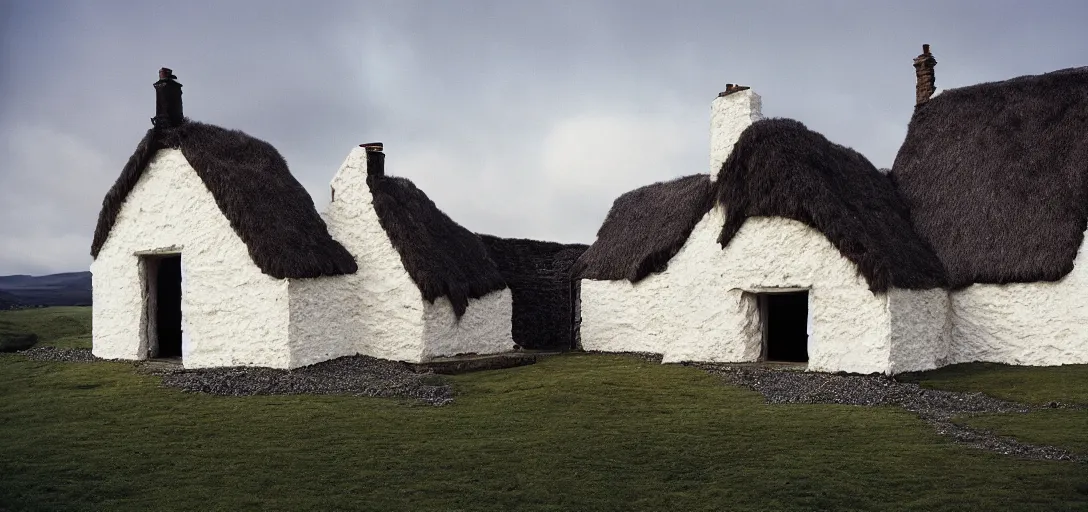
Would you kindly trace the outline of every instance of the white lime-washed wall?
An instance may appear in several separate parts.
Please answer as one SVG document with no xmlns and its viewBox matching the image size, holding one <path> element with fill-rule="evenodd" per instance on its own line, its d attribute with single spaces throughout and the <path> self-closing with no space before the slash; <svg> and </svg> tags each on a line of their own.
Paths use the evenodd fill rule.
<svg viewBox="0 0 1088 512">
<path fill-rule="evenodd" d="M 1088 364 L 1088 299 L 1084 296 L 1088 286 L 1088 254 L 1083 243 L 1074 262 L 1074 269 L 1060 281 L 1010 284 L 1003 285 L 977 284 L 951 293 L 953 336 L 951 359 L 953 363 L 980 361 L 1024 365 Z"/>
<path fill-rule="evenodd" d="M 253 262 L 246 247 L 218 208 L 213 197 L 178 149 L 160 150 L 142 175 L 121 209 L 109 237 L 91 267 L 93 278 L 93 353 L 98 357 L 114 359 L 144 359 L 147 355 L 148 340 L 145 307 L 146 288 L 139 253 L 181 253 L 184 271 L 183 309 L 187 342 L 182 363 L 188 368 L 247 365 L 283 368 L 289 366 L 288 329 L 288 282 L 264 275 Z"/>
<path fill-rule="evenodd" d="M 460 354 L 478 354 L 499 353 L 513 350 L 515 346 L 512 336 L 512 296 L 510 290 L 506 288 L 489 294 L 479 299 L 471 299 L 464 315 L 458 320 L 455 315 L 450 301 L 445 297 L 438 298 L 434 304 L 424 303 L 424 327 L 423 360 Z"/>
<path fill-rule="evenodd" d="M 950 302 L 947 290 L 939 288 L 924 290 L 913 290 L 893 289 L 888 292 L 889 310 L 891 317 L 891 356 L 888 373 L 895 374 L 912 371 L 921 371 L 933 369 L 950 363 L 951 327 Z"/>
<path fill-rule="evenodd" d="M 703 218 L 665 271 L 633 284 L 627 281 L 582 280 L 582 346 L 587 350 L 615 352 L 633 351 L 662 353 L 665 361 L 745 362 L 758 360 L 761 350 L 761 329 L 755 293 L 802 289 L 809 291 L 811 321 L 808 351 L 810 370 L 867 373 L 890 373 L 933 368 L 945 359 L 944 348 L 948 346 L 947 295 L 941 290 L 911 291 L 903 290 L 874 294 L 858 271 L 820 232 L 797 221 L 774 217 L 749 218 L 725 250 L 716 241 L 725 218 L 717 206 Z M 916 322 L 920 327 L 893 336 L 894 326 Z M 929 347 L 920 352 L 913 347 Z"/>
<path fill-rule="evenodd" d="M 351 317 L 360 313 L 353 305 L 357 292 L 353 287 L 354 281 L 352 275 L 342 275 L 305 279 L 293 279 L 289 281 L 288 291 L 289 301 L 289 324 L 290 368 L 310 365 L 340 357 L 356 355 L 359 351 L 359 342 L 361 335 Z"/>
<path fill-rule="evenodd" d="M 721 166 L 727 159 L 743 131 L 754 122 L 762 118 L 761 105 L 761 97 L 751 89 L 747 89 L 716 98 L 711 104 L 710 149 L 710 166 L 709 170 L 712 181 L 716 179 Z"/>
<path fill-rule="evenodd" d="M 354 348 L 358 353 L 381 358 L 414 362 L 464 353 L 496 353 L 510 350 L 514 345 L 511 335 L 511 295 L 508 289 L 493 292 L 479 299 L 470 300 L 467 311 L 458 322 L 447 298 L 439 298 L 433 304 L 423 300 L 422 294 L 405 269 L 398 253 L 380 224 L 373 206 L 373 198 L 366 182 L 366 154 L 364 148 L 354 148 L 331 182 L 333 197 L 325 216 L 331 234 L 354 255 L 360 267 L 357 274 L 336 278 L 334 287 L 341 290 L 323 297 L 313 295 L 314 308 L 328 311 L 325 324 L 341 325 L 347 339 L 354 340 Z M 322 308 L 320 302 L 331 302 Z"/>
</svg>

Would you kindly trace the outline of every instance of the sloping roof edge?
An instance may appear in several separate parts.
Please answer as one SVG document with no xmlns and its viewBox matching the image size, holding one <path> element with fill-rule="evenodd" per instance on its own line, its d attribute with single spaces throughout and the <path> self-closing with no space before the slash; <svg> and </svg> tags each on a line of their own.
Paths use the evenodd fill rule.
<svg viewBox="0 0 1088 512">
<path fill-rule="evenodd" d="M 238 131 L 187 120 L 177 128 L 151 128 L 145 135 L 104 198 L 91 247 L 91 256 L 97 258 L 109 235 L 126 200 L 160 149 L 178 148 L 211 193 L 218 207 L 247 248 L 252 260 L 265 274 L 277 279 L 331 276 L 355 273 L 358 268 L 355 258 L 338 242 L 333 239 L 305 189 L 291 174 L 283 157 L 269 144 Z"/>
</svg>

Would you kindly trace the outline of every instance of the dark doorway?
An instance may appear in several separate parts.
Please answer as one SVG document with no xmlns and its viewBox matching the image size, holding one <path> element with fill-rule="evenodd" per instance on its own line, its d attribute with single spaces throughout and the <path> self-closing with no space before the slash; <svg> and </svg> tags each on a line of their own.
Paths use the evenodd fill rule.
<svg viewBox="0 0 1088 512">
<path fill-rule="evenodd" d="M 808 362 L 807 346 L 808 338 L 808 291 L 760 294 L 760 311 L 764 333 L 764 359 L 768 361 L 791 362 Z"/>
<path fill-rule="evenodd" d="M 148 258 L 145 262 L 149 287 L 148 299 L 149 333 L 149 356 L 153 358 L 182 358 L 182 316 L 181 311 L 182 289 L 181 255 L 176 255 Z"/>
</svg>

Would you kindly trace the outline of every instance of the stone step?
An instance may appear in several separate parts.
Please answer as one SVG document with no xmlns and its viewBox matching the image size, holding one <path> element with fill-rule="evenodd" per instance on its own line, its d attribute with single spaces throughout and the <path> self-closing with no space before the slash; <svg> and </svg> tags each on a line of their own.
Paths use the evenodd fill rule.
<svg viewBox="0 0 1088 512">
<path fill-rule="evenodd" d="M 510 352 L 497 354 L 477 355 L 476 354 L 459 356 L 437 358 L 423 363 L 413 363 L 408 365 L 418 372 L 432 371 L 437 374 L 449 375 L 466 373 L 478 371 L 504 369 L 534 364 L 538 357 L 557 354 L 561 352 L 539 351 L 524 351 Z"/>
<path fill-rule="evenodd" d="M 184 369 L 181 358 L 177 358 L 175 359 L 151 359 L 138 362 L 136 366 L 141 371 L 152 373 L 161 373 L 175 371 L 179 371 Z"/>
</svg>

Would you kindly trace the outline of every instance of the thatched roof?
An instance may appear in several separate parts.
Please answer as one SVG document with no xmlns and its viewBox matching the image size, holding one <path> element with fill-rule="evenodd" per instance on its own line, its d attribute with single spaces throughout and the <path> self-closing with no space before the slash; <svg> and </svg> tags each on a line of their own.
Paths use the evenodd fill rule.
<svg viewBox="0 0 1088 512">
<path fill-rule="evenodd" d="M 648 185 L 623 194 L 615 201 L 597 235 L 597 239 L 575 262 L 572 272 L 578 279 L 639 281 L 651 274 L 664 271 L 670 259 L 681 249 L 696 225 L 711 208 L 713 199 L 712 184 L 708 175 L 699 174 Z"/>
<path fill-rule="evenodd" d="M 717 182 L 717 199 L 724 209 L 725 220 L 719 240 L 723 247 L 727 246 L 749 216 L 776 216 L 800 221 L 822 232 L 844 257 L 855 264 L 874 292 L 892 288 L 922 289 L 943 286 L 947 282 L 944 270 L 933 250 L 914 232 L 907 207 L 889 179 L 878 171 L 864 156 L 849 148 L 835 144 L 797 121 L 786 119 L 765 119 L 754 123 L 742 133 L 731 154 L 720 170 Z"/>
<path fill-rule="evenodd" d="M 358 269 L 354 257 L 339 243 L 332 238 L 306 190 L 291 174 L 284 159 L 273 146 L 243 133 L 197 122 L 188 121 L 175 128 L 153 128 L 148 131 L 104 200 L 91 248 L 91 256 L 97 257 L 109 234 L 126 199 L 157 152 L 166 148 L 178 148 L 211 193 L 217 205 L 246 246 L 252 259 L 262 272 L 275 278 L 305 278 L 355 273 Z"/>
<path fill-rule="evenodd" d="M 512 322 L 512 338 L 519 346 L 530 349 L 552 349 L 569 350 L 574 346 L 573 313 L 575 294 L 570 272 L 574 260 L 588 248 L 582 244 L 564 244 L 535 240 L 503 238 L 487 235 L 480 236 L 511 290 L 513 307 Z"/>
<path fill-rule="evenodd" d="M 946 265 L 953 288 L 976 283 L 1002 283 L 1058 280 L 1070 272 L 1088 222 L 1088 68 L 1078 68 L 943 91 L 916 109 L 893 167 L 892 179 L 910 206 L 915 229 L 930 243 Z"/>
<path fill-rule="evenodd" d="M 506 283 L 480 238 L 448 217 L 420 190 L 410 181 L 404 178 L 374 174 L 367 177 L 367 183 L 373 196 L 373 204 L 381 225 L 401 257 L 403 265 L 422 293 L 424 299 L 432 303 L 438 298 L 444 296 L 450 300 L 458 319 L 466 311 L 469 299 L 479 298 L 491 292 L 506 288 Z"/>
</svg>

